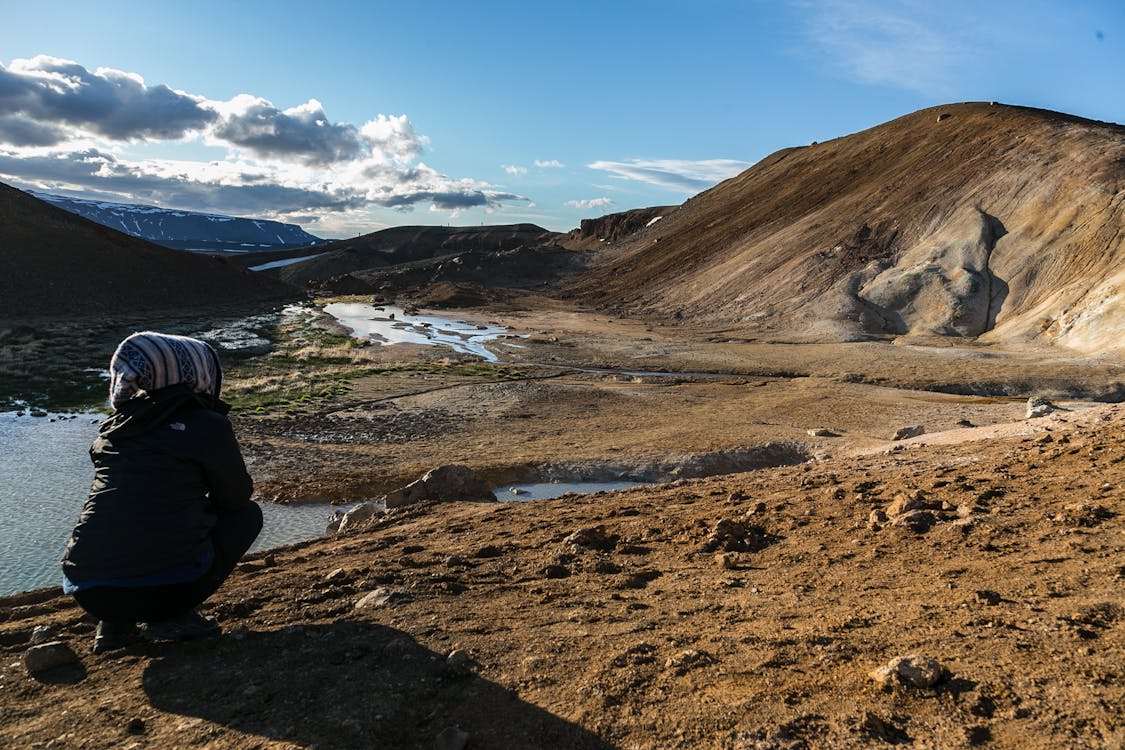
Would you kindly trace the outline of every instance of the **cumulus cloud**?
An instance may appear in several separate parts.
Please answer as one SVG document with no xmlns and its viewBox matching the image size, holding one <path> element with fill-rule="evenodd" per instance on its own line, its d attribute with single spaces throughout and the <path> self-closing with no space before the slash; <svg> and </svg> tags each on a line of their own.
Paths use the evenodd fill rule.
<svg viewBox="0 0 1125 750">
<path fill-rule="evenodd" d="M 598 197 L 600 198 L 571 200 L 564 203 L 566 205 L 581 209 L 595 209 L 606 208 L 616 203 L 609 197 Z"/>
<path fill-rule="evenodd" d="M 515 176 L 521 176 L 526 175 L 528 171 L 527 167 L 516 165 L 501 165 L 506 173 Z"/>
<path fill-rule="evenodd" d="M 556 168 L 565 168 L 565 164 L 557 160 L 536 160 L 532 163 L 535 167 L 543 169 Z"/>
<path fill-rule="evenodd" d="M 419 155 L 428 141 L 426 137 L 418 135 L 405 115 L 395 116 L 388 116 L 380 114 L 377 118 L 364 124 L 359 132 L 368 145 L 395 161 L 406 162 Z"/>
<path fill-rule="evenodd" d="M 624 162 L 608 161 L 596 161 L 586 166 L 592 169 L 608 172 L 618 178 L 648 183 L 682 192 L 693 193 L 708 189 L 723 180 L 735 176 L 752 165 L 748 162 L 721 159 L 697 161 L 677 160 L 634 160 Z"/>
<path fill-rule="evenodd" d="M 30 59 L 16 59 L 7 68 L 0 64 L 0 109 L 9 117 L 19 117 L 25 122 L 41 123 L 58 135 L 58 129 L 64 127 L 115 140 L 154 138 L 159 139 L 177 139 L 207 126 L 217 118 L 216 113 L 205 104 L 202 98 L 175 91 L 164 85 L 148 86 L 140 76 L 108 68 L 100 68 L 92 72 L 72 61 L 41 55 Z"/>
<path fill-rule="evenodd" d="M 0 66 L 0 178 L 31 188 L 196 210 L 269 216 L 318 216 L 321 224 L 329 224 L 331 216 L 376 207 L 410 210 L 419 205 L 454 212 L 476 207 L 494 211 L 511 202 L 528 202 L 524 196 L 496 190 L 485 181 L 452 178 L 418 161 L 428 143 L 405 115 L 378 115 L 361 125 L 332 121 L 316 98 L 286 109 L 260 97 L 242 94 L 227 101 L 215 101 L 160 85 L 150 86 L 138 75 L 105 68 L 91 72 L 76 62 L 41 56 Z M 207 162 L 165 159 L 130 160 L 123 157 L 122 142 L 145 142 L 158 151 L 160 142 L 193 140 L 226 150 L 225 158 Z"/>
<path fill-rule="evenodd" d="M 248 150 L 257 156 L 291 158 L 307 164 L 322 165 L 354 159 L 362 153 L 363 145 L 358 128 L 346 123 L 330 123 L 321 104 L 314 99 L 296 107 L 280 110 L 264 99 L 245 95 L 240 95 L 218 107 L 223 116 L 210 133 L 215 138 Z"/>
</svg>

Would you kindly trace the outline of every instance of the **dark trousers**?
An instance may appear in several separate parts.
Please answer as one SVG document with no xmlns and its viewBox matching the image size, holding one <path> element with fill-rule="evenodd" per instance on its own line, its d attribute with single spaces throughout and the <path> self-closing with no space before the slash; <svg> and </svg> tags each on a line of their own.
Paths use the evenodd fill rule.
<svg viewBox="0 0 1125 750">
<path fill-rule="evenodd" d="M 215 555 L 211 568 L 198 580 L 183 583 L 136 587 L 120 587 L 100 586 L 79 591 L 74 594 L 79 606 L 99 619 L 114 622 L 154 622 L 175 618 L 192 610 L 213 594 L 228 577 L 240 559 L 250 547 L 262 529 L 263 520 L 261 508 L 253 502 L 249 502 L 239 510 L 220 515 L 210 535 Z"/>
</svg>

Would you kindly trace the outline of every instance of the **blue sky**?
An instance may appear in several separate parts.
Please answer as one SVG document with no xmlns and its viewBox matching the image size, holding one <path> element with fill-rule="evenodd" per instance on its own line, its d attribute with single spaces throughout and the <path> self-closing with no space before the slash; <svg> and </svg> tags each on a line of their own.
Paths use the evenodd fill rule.
<svg viewBox="0 0 1125 750">
<path fill-rule="evenodd" d="M 317 2 L 31 2 L 0 1 L 0 182 L 64 194 L 296 221 L 319 236 L 342 237 L 400 224 L 470 224 L 530 221 L 558 231 L 576 227 L 580 219 L 641 206 L 678 203 L 778 149 L 855 132 L 924 107 L 955 101 L 991 100 L 1058 110 L 1096 119 L 1125 123 L 1125 1 L 1026 2 L 877 0 L 692 0 L 688 2 Z"/>
</svg>

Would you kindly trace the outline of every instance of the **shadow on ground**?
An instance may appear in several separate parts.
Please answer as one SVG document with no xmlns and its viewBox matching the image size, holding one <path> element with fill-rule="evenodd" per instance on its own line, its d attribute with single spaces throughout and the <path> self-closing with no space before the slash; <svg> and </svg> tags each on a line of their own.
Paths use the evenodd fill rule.
<svg viewBox="0 0 1125 750">
<path fill-rule="evenodd" d="M 469 733 L 472 748 L 610 748 L 608 744 L 581 727 L 519 699 L 515 693 L 465 670 L 448 667 L 444 656 L 421 645 L 405 632 L 370 623 L 344 621 L 326 625 L 301 626 L 274 632 L 253 632 L 180 645 L 153 660 L 143 675 L 143 687 L 155 709 L 198 718 L 246 733 L 316 748 L 395 747 L 434 747 L 437 735 L 450 726 Z"/>
</svg>

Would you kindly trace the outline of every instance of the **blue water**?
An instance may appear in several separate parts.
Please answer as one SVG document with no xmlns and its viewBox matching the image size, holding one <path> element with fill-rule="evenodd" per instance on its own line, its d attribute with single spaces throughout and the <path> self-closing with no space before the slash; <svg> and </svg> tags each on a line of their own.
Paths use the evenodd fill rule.
<svg viewBox="0 0 1125 750">
<path fill-rule="evenodd" d="M 494 493 L 499 501 L 523 501 L 549 499 L 557 497 L 567 493 L 590 494 L 602 491 L 609 491 L 632 488 L 644 483 L 634 481 L 607 481 L 603 482 L 554 482 L 508 485 L 495 489 Z"/>
<path fill-rule="evenodd" d="M 98 415 L 83 414 L 73 418 L 17 416 L 14 412 L 0 413 L 0 574 L 0 596 L 60 584 L 59 562 L 66 542 L 84 503 L 94 473 L 87 451 L 97 431 Z M 264 529 L 251 551 L 303 541 L 321 536 L 334 508 L 323 504 L 286 506 L 263 502 Z"/>
</svg>

